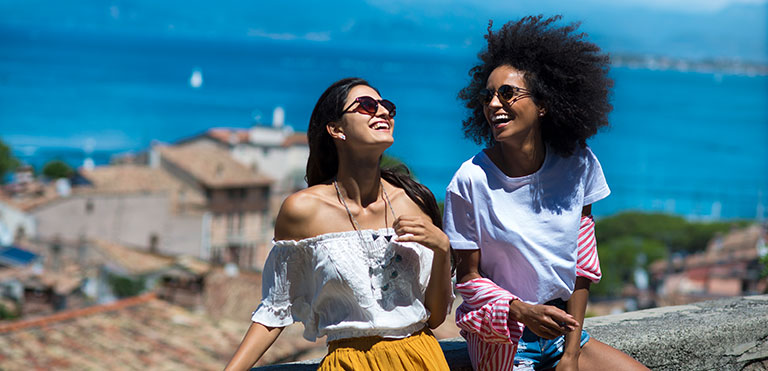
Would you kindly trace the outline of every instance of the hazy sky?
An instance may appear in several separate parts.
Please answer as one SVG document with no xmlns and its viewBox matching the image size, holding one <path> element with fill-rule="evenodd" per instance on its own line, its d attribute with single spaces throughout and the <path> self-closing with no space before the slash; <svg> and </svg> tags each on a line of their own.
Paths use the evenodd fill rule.
<svg viewBox="0 0 768 371">
<path fill-rule="evenodd" d="M 610 0 L 593 0 L 569 1 L 541 0 L 534 2 L 513 1 L 439 0 L 384 0 L 319 2 L 311 0 L 293 0 L 289 2 L 275 2 L 244 0 L 222 0 L 215 2 L 196 0 L 137 0 L 125 1 L 81 0 L 75 3 L 44 0 L 0 0 L 0 27 L 38 29 L 42 32 L 64 30 L 102 34 L 117 33 L 138 35 L 195 38 L 248 38 L 306 42 L 378 45 L 397 47 L 476 50 L 484 44 L 482 36 L 490 18 L 498 26 L 509 20 L 532 14 L 562 14 L 566 22 L 581 21 L 582 27 L 602 48 L 615 53 L 664 55 L 693 59 L 716 58 L 732 58 L 768 63 L 768 0 L 624 0 L 619 2 Z"/>
</svg>

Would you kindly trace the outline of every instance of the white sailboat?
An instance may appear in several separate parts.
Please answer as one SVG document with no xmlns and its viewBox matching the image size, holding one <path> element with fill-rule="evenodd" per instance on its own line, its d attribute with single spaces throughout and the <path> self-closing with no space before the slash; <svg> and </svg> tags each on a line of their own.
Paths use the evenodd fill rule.
<svg viewBox="0 0 768 371">
<path fill-rule="evenodd" d="M 202 70 L 199 68 L 195 68 L 192 72 L 192 73 L 189 79 L 189 84 L 191 87 L 196 89 L 201 87 L 203 84 L 203 79 Z"/>
</svg>

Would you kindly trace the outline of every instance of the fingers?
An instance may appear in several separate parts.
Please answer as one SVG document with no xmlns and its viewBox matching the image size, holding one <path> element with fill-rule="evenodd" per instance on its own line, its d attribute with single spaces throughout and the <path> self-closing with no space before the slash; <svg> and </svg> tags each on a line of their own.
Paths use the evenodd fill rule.
<svg viewBox="0 0 768 371">
<path fill-rule="evenodd" d="M 450 241 L 446 235 L 438 228 L 434 225 L 430 219 L 422 216 L 400 216 L 395 221 L 393 226 L 397 235 L 396 240 L 400 242 L 414 242 L 419 243 L 434 251 L 443 253 L 450 251 Z"/>
<path fill-rule="evenodd" d="M 559 313 L 557 312 L 552 315 L 552 319 L 558 323 L 562 327 L 568 328 L 569 331 L 574 329 L 579 326 L 579 322 L 571 315 L 563 311 L 559 310 Z"/>
<path fill-rule="evenodd" d="M 432 224 L 430 220 L 427 225 L 423 217 L 417 216 L 399 216 L 395 221 L 393 226 L 397 235 L 400 236 L 407 234 L 420 235 L 424 235 L 428 231 L 428 227 Z"/>
<path fill-rule="evenodd" d="M 532 320 L 527 324 L 533 332 L 542 337 L 550 340 L 567 333 L 578 327 L 578 322 L 569 314 L 555 307 L 544 305 L 534 305 L 531 309 L 534 314 Z"/>
</svg>

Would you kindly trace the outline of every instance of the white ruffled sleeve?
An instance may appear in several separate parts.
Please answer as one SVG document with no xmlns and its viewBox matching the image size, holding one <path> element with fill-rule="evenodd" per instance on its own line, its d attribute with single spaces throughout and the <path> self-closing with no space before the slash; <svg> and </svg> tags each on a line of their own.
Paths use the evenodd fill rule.
<svg viewBox="0 0 768 371">
<path fill-rule="evenodd" d="M 306 320 L 310 314 L 311 295 L 313 282 L 312 254 L 307 253 L 307 247 L 300 242 L 292 241 L 277 241 L 271 250 L 265 263 L 262 275 L 262 302 L 252 314 L 252 321 L 257 322 L 269 327 L 285 327 L 297 321 Z"/>
</svg>

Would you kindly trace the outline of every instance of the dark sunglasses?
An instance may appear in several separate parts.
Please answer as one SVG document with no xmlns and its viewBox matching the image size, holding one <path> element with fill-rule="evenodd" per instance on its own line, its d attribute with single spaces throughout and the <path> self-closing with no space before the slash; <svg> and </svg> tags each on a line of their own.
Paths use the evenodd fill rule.
<svg viewBox="0 0 768 371">
<path fill-rule="evenodd" d="M 519 100 L 530 96 L 531 92 L 526 89 L 514 86 L 507 85 L 503 85 L 495 91 L 488 89 L 483 89 L 478 92 L 479 100 L 486 105 L 490 103 L 495 95 L 498 94 L 500 98 L 512 105 Z"/>
<path fill-rule="evenodd" d="M 360 96 L 355 99 L 342 113 L 346 113 L 353 112 L 348 110 L 356 103 L 359 104 L 358 108 L 362 109 L 365 113 L 375 117 L 378 109 L 380 103 L 389 113 L 389 117 L 394 118 L 396 114 L 396 108 L 395 104 L 390 101 L 385 99 L 377 100 L 372 97 L 368 96 Z"/>
</svg>

